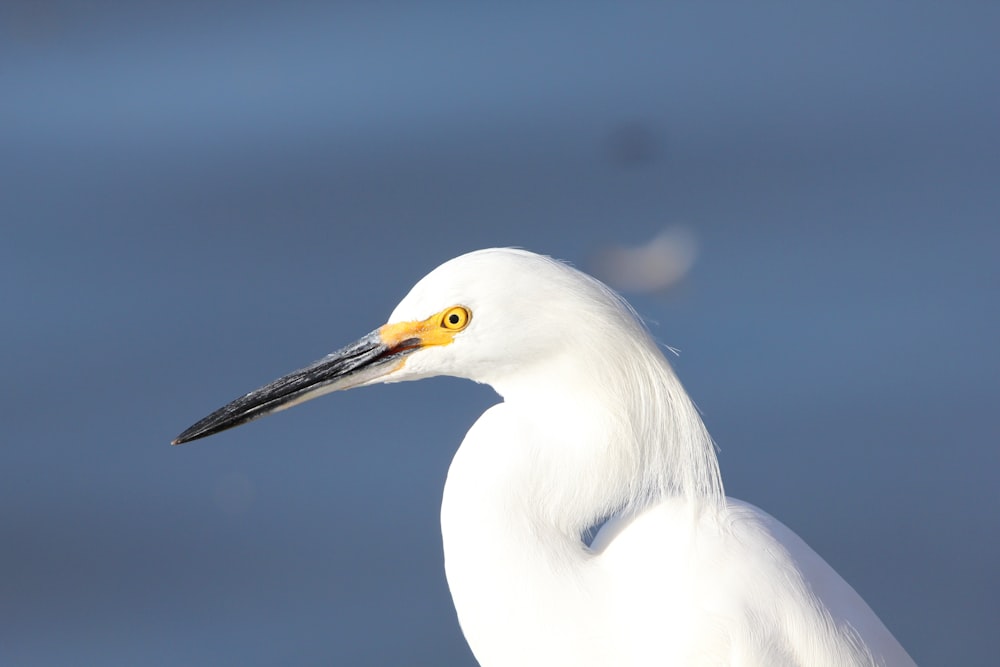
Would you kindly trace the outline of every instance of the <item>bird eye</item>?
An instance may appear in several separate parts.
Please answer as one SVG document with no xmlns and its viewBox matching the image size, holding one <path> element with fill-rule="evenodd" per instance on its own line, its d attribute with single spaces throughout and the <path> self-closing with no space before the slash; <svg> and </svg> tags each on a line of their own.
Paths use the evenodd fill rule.
<svg viewBox="0 0 1000 667">
<path fill-rule="evenodd" d="M 467 308 L 460 306 L 455 306 L 445 311 L 441 321 L 441 326 L 449 330 L 458 331 L 465 328 L 471 318 L 471 313 Z"/>
</svg>

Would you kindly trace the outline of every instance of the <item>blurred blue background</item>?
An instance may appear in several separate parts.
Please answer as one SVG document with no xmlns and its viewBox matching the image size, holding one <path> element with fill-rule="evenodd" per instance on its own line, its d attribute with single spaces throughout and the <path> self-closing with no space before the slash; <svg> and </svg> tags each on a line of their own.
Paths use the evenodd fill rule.
<svg viewBox="0 0 1000 667">
<path fill-rule="evenodd" d="M 219 405 L 379 326 L 413 283 L 441 261 L 481 246 L 516 245 L 564 258 L 586 269 L 607 245 L 645 243 L 666 226 L 684 225 L 699 244 L 696 264 L 680 284 L 665 293 L 626 293 L 663 341 L 683 350 L 675 364 L 718 442 L 727 492 L 762 506 L 797 531 L 859 590 L 921 665 L 993 665 L 1000 650 L 1000 557 L 997 400 L 1000 266 L 1000 8 L 994 3 L 495 3 L 229 3 L 6 2 L 0 6 L 0 365 L 3 381 L 0 481 L 0 665 L 474 665 L 454 615 L 443 574 L 437 511 L 449 459 L 468 426 L 495 398 L 489 389 L 446 378 L 338 394 L 193 445 L 170 448 L 172 436 Z"/>
</svg>

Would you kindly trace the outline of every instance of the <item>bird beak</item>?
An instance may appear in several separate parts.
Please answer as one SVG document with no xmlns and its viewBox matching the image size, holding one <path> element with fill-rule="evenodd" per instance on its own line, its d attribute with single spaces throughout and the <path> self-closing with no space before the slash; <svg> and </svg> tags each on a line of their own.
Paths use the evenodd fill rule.
<svg viewBox="0 0 1000 667">
<path fill-rule="evenodd" d="M 177 445 L 215 434 L 277 411 L 283 410 L 321 395 L 378 381 L 402 367 L 406 356 L 431 341 L 422 340 L 421 322 L 385 326 L 308 366 L 276 380 L 233 401 L 194 424 L 179 435 L 171 444 Z"/>
</svg>

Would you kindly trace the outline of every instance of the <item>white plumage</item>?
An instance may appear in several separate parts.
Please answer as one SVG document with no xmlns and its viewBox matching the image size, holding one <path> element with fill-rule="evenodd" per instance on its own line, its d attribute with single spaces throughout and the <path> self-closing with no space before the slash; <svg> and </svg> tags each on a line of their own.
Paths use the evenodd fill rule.
<svg viewBox="0 0 1000 667">
<path fill-rule="evenodd" d="M 458 449 L 448 473 L 441 513 L 446 573 L 462 629 L 477 659 L 485 667 L 594 666 L 905 666 L 915 664 L 858 594 L 794 533 L 755 506 L 724 497 L 713 442 L 662 352 L 627 305 L 602 283 L 555 260 L 520 250 L 492 249 L 467 254 L 441 265 L 418 283 L 378 331 L 310 367 L 235 401 L 182 434 L 178 442 L 201 437 L 331 390 L 445 374 L 490 384 L 504 399 L 477 420 Z M 609 517 L 589 548 L 583 539 L 587 531 Z M 446 320 L 457 306 L 468 318 L 453 324 Z"/>
</svg>

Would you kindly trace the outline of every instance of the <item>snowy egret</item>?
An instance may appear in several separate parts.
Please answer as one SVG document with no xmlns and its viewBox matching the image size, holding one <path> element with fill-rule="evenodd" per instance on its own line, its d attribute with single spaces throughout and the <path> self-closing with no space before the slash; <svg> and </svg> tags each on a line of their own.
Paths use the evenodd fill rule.
<svg viewBox="0 0 1000 667">
<path fill-rule="evenodd" d="M 491 385 L 504 399 L 480 416 L 457 450 L 447 476 L 441 513 L 446 575 L 463 631 L 478 661 L 485 666 L 629 665 L 798 666 L 914 665 L 913 661 L 860 596 L 791 530 L 753 505 L 725 497 L 712 440 L 668 362 L 629 306 L 601 282 L 556 260 L 521 250 L 493 249 L 465 254 L 438 267 L 415 285 L 384 326 L 311 365 L 241 397 L 185 430 L 173 444 L 204 437 L 330 392 L 369 384 L 451 375 Z M 589 547 L 583 535 L 605 521 Z"/>
</svg>

